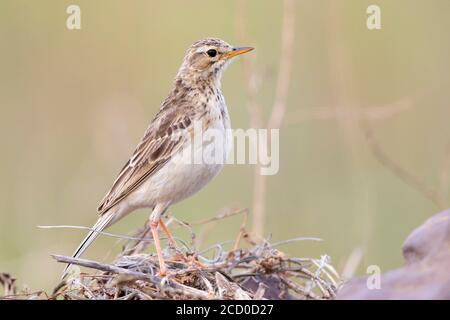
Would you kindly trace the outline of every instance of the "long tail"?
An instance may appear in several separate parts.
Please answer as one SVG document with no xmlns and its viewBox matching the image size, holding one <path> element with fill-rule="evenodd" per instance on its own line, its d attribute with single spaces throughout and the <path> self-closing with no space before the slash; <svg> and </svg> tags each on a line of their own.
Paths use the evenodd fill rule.
<svg viewBox="0 0 450 320">
<path fill-rule="evenodd" d="M 93 242 L 105 228 L 112 224 L 115 214 L 112 212 L 107 212 L 99 218 L 85 238 L 81 243 L 74 253 L 72 257 L 76 258 L 80 257 L 84 252 Z M 71 266 L 69 263 L 65 268 L 62 277 L 63 280 L 66 277 Z"/>
</svg>

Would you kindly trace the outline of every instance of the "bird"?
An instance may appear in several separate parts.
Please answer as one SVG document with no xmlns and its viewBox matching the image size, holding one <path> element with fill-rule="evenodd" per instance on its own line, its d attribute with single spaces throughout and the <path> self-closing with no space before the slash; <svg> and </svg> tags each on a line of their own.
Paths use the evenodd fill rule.
<svg viewBox="0 0 450 320">
<path fill-rule="evenodd" d="M 74 253 L 72 258 L 79 258 L 94 241 L 102 231 L 137 209 L 150 208 L 149 223 L 158 259 L 160 276 L 166 275 L 167 269 L 162 252 L 158 231 L 159 226 L 167 236 L 170 247 L 175 247 L 175 241 L 162 218 L 170 206 L 195 194 L 214 178 L 221 170 L 231 149 L 232 139 L 229 114 L 221 88 L 222 74 L 234 57 L 252 51 L 253 47 L 235 47 L 220 39 L 211 37 L 194 42 L 188 49 L 174 80 L 171 91 L 150 123 L 132 155 L 123 167 L 97 209 L 99 218 Z M 215 157 L 222 160 L 213 162 L 199 161 L 180 161 L 187 150 L 198 156 L 205 152 L 208 140 L 196 145 L 194 140 L 202 137 L 213 130 L 221 142 L 215 151 Z M 67 264 L 63 274 L 63 279 L 67 276 L 71 265 Z"/>
</svg>

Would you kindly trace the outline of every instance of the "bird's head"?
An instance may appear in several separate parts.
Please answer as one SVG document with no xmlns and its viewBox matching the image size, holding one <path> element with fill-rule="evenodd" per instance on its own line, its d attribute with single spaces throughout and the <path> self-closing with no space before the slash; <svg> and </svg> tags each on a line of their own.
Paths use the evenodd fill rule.
<svg viewBox="0 0 450 320">
<path fill-rule="evenodd" d="M 196 81 L 209 81 L 216 82 L 220 81 L 222 73 L 231 61 L 233 57 L 246 53 L 254 49 L 251 47 L 234 47 L 220 39 L 214 38 L 207 38 L 195 42 L 188 50 L 178 73 L 177 78 L 181 78 L 185 80 Z"/>
</svg>

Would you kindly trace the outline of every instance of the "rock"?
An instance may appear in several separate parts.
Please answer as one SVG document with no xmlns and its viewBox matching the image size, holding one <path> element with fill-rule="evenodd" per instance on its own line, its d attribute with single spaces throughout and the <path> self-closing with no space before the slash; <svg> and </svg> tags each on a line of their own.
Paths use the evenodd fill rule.
<svg viewBox="0 0 450 320">
<path fill-rule="evenodd" d="M 446 239 L 450 241 L 450 210 L 446 210 L 429 218 L 426 222 L 411 233 L 403 244 L 403 255 L 407 263 L 413 263 L 422 260 L 437 248 L 439 248 L 441 243 L 445 242 Z"/>
<path fill-rule="evenodd" d="M 367 285 L 367 277 L 354 279 L 347 282 L 338 293 L 337 299 L 450 299 L 450 210 L 447 210 L 432 217 L 410 234 L 403 245 L 403 255 L 405 259 L 405 266 L 385 273 L 381 275 L 381 288 L 370 290 Z"/>
</svg>

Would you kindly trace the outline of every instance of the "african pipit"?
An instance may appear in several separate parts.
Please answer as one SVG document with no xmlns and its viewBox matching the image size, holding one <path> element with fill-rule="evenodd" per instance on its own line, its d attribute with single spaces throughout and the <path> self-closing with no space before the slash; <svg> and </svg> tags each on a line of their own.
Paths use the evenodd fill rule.
<svg viewBox="0 0 450 320">
<path fill-rule="evenodd" d="M 189 48 L 175 79 L 173 88 L 148 128 L 133 154 L 120 172 L 112 187 L 101 202 L 98 210 L 100 217 L 73 255 L 78 258 L 92 243 L 103 230 L 138 208 L 152 208 L 149 221 L 160 265 L 160 274 L 164 275 L 166 270 L 158 234 L 158 225 L 167 235 L 171 246 L 175 245 L 174 240 L 161 218 L 170 206 L 194 194 L 209 182 L 222 168 L 231 146 L 230 121 L 224 98 L 221 91 L 221 75 L 233 57 L 250 51 L 254 48 L 246 47 L 236 48 L 219 39 L 208 38 L 196 42 Z M 223 161 L 216 163 L 183 162 L 175 159 L 187 149 L 192 149 L 194 153 L 202 153 L 206 149 L 204 145 L 198 147 L 193 144 L 196 133 L 205 134 L 210 129 L 221 134 L 222 146 L 215 151 Z M 203 130 L 194 130 L 194 123 L 199 124 Z M 65 268 L 64 277 L 70 265 Z"/>
</svg>

